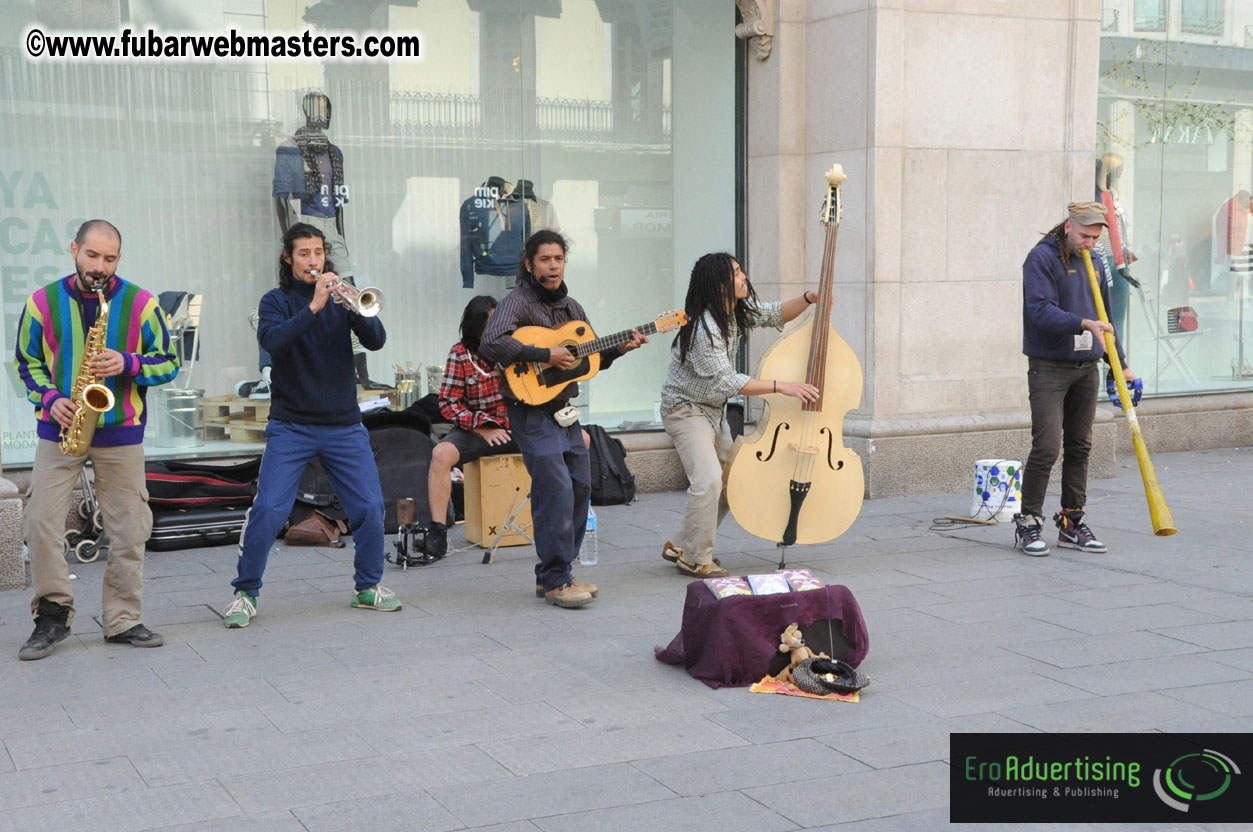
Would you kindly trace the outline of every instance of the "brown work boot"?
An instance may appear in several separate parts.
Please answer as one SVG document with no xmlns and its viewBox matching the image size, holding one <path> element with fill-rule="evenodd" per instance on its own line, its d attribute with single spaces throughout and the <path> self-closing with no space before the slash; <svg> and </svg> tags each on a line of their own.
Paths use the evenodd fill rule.
<svg viewBox="0 0 1253 832">
<path fill-rule="evenodd" d="M 570 583 L 577 587 L 588 591 L 592 597 L 596 597 L 598 593 L 598 589 L 597 585 L 584 583 L 572 578 Z M 542 584 L 537 583 L 535 589 L 536 598 L 542 598 L 546 595 Z"/>
<path fill-rule="evenodd" d="M 593 601 L 593 597 L 585 588 L 576 586 L 571 582 L 546 592 L 545 599 L 550 604 L 566 608 L 575 608 L 585 606 Z"/>
</svg>

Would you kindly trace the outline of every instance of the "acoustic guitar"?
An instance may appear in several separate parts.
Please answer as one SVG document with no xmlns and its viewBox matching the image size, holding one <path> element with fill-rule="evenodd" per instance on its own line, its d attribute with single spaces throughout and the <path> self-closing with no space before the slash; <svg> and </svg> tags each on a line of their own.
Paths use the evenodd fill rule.
<svg viewBox="0 0 1253 832">
<path fill-rule="evenodd" d="M 578 361 L 567 370 L 552 365 L 538 362 L 516 362 L 507 367 L 504 374 L 511 391 L 516 398 L 530 405 L 541 405 L 557 397 L 568 384 L 592 378 L 600 369 L 600 351 L 626 343 L 632 339 L 631 329 L 598 338 L 587 322 L 574 320 L 552 328 L 537 326 L 520 327 L 511 336 L 525 345 L 549 349 L 560 346 L 569 350 Z M 677 329 L 687 322 L 685 310 L 676 310 L 659 315 L 654 321 L 633 328 L 646 336 Z"/>
</svg>

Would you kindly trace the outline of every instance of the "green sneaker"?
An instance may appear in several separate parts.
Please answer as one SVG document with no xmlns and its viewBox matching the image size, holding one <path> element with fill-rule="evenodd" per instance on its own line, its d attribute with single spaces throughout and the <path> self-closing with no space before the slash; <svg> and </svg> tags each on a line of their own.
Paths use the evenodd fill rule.
<svg viewBox="0 0 1253 832">
<path fill-rule="evenodd" d="M 402 608 L 402 604 L 392 591 L 380 585 L 373 585 L 365 588 L 355 593 L 350 604 L 351 607 L 361 609 L 371 609 L 379 611 L 397 611 Z"/>
<path fill-rule="evenodd" d="M 259 612 L 259 597 L 249 595 L 242 591 L 238 591 L 235 595 L 235 599 L 226 610 L 224 616 L 224 623 L 227 628 L 242 628 L 248 626 L 251 620 Z"/>
</svg>

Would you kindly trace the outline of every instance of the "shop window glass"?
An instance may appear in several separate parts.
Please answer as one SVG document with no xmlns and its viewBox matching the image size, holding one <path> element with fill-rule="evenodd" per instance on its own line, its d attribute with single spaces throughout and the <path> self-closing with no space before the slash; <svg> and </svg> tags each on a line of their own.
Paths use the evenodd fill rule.
<svg viewBox="0 0 1253 832">
<path fill-rule="evenodd" d="M 1168 0 L 1133 0 L 1134 12 L 1133 26 L 1136 32 L 1166 32 Z"/>
<path fill-rule="evenodd" d="M 1181 0 L 1180 29 L 1182 33 L 1211 36 L 1222 35 L 1224 23 L 1224 0 Z"/>
<path fill-rule="evenodd" d="M 275 280 L 281 221 L 305 220 L 318 198 L 304 199 L 306 150 L 324 139 L 340 151 L 343 163 L 309 170 L 327 185 L 321 222 L 335 246 L 339 272 L 383 291 L 387 346 L 366 358 L 370 379 L 392 385 L 398 369 L 419 368 L 418 392 L 435 390 L 464 305 L 475 294 L 503 295 L 513 285 L 523 230 L 558 226 L 571 243 L 568 283 L 600 335 L 624 330 L 681 305 L 691 264 L 703 251 L 732 249 L 735 241 L 734 6 L 721 0 L 634 3 L 605 0 L 435 0 L 363 3 L 299 0 L 231 3 L 229 12 L 191 0 L 117 4 L 92 0 L 71 22 L 42 20 L 67 4 L 4 4 L 0 16 L 0 271 L 3 288 L 3 341 L 11 357 L 19 315 L 30 292 L 70 272 L 69 243 L 82 220 L 100 215 L 118 225 L 125 240 L 119 272 L 155 293 L 178 291 L 202 296 L 198 360 L 175 383 L 210 397 L 233 396 L 239 382 L 258 379 L 258 350 L 249 315 Z M 421 63 L 278 60 L 107 62 L 26 60 L 19 37 L 34 22 L 53 28 L 145 26 L 214 35 L 244 26 L 256 31 L 421 32 Z M 654 407 L 669 358 L 669 335 L 662 335 L 583 387 L 584 418 L 610 428 L 654 426 Z M 246 431 L 265 405 L 201 408 L 219 423 L 189 438 L 162 436 L 170 418 L 150 401 L 149 456 L 228 455 L 259 450 L 260 430 Z M 34 454 L 34 413 L 9 359 L 3 391 L 3 459 L 7 466 L 28 465 Z"/>
<path fill-rule="evenodd" d="M 1253 177 L 1253 56 L 1243 32 L 1253 21 L 1253 0 L 1179 3 L 1180 35 L 1102 36 L 1094 194 L 1106 197 L 1120 218 L 1120 253 L 1111 239 L 1103 241 L 1107 263 L 1116 270 L 1122 268 L 1142 285 L 1138 290 L 1116 276 L 1113 284 L 1126 298 L 1121 330 L 1132 368 L 1146 380 L 1146 390 L 1156 396 L 1253 389 L 1253 214 L 1248 203 Z M 1145 31 L 1138 18 L 1159 3 L 1135 3 L 1137 33 Z"/>
</svg>

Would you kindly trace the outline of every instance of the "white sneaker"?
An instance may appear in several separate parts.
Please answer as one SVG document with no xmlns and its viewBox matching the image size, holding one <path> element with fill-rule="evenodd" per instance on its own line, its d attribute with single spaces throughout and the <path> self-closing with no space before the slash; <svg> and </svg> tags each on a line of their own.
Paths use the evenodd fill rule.
<svg viewBox="0 0 1253 832">
<path fill-rule="evenodd" d="M 1015 534 L 1015 546 L 1022 548 L 1024 554 L 1035 557 L 1042 557 L 1051 554 L 1048 547 L 1042 536 L 1042 517 L 1018 514 L 1013 518 L 1016 525 Z"/>
</svg>

